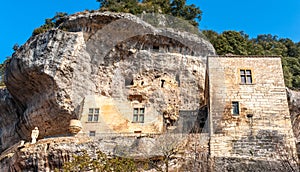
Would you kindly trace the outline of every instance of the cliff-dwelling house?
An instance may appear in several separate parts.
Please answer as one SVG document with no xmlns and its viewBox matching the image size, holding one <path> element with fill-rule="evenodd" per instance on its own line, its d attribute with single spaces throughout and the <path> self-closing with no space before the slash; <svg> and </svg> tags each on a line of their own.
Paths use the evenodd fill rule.
<svg viewBox="0 0 300 172">
<path fill-rule="evenodd" d="M 40 138 L 68 134 L 69 120 L 76 119 L 81 122 L 82 127 L 78 135 L 83 134 L 95 138 L 102 135 L 117 134 L 144 136 L 148 134 L 177 133 L 196 133 L 208 136 L 210 140 L 206 142 L 211 156 L 219 158 L 247 158 L 251 160 L 255 157 L 265 160 L 278 158 L 280 152 L 284 149 L 289 149 L 288 155 L 294 155 L 296 151 L 289 112 L 280 57 L 266 56 L 216 56 L 213 46 L 201 36 L 182 31 L 178 31 L 168 28 L 154 27 L 139 18 L 129 14 L 103 13 L 96 12 L 73 15 L 59 26 L 65 30 L 53 30 L 32 38 L 14 54 L 8 67 L 6 79 L 7 87 L 10 92 L 4 103 L 12 102 L 10 108 L 0 109 L 1 113 L 13 119 L 7 121 L 1 132 L 1 148 L 6 149 L 11 143 L 15 143 L 24 136 L 29 136 L 30 129 L 36 125 L 40 130 Z M 220 160 L 221 168 L 224 162 Z M 3 91 L 3 95 L 9 91 Z"/>
<path fill-rule="evenodd" d="M 266 56 L 216 56 L 213 47 L 202 38 L 184 40 L 174 33 L 162 31 L 155 32 L 145 29 L 139 33 L 117 42 L 100 58 L 95 62 L 99 64 L 98 84 L 96 88 L 100 91 L 96 94 L 86 95 L 81 102 L 80 120 L 83 128 L 81 133 L 92 137 L 110 133 L 133 134 L 161 134 L 165 132 L 182 133 L 196 132 L 209 134 L 211 139 L 210 144 L 211 154 L 218 157 L 227 156 L 237 157 L 242 156 L 274 157 L 278 149 L 278 144 L 283 144 L 295 151 L 295 146 L 287 100 L 280 57 Z M 90 41 L 96 41 L 92 44 L 100 43 L 96 38 L 101 37 L 106 28 L 102 27 L 102 32 L 98 31 L 90 37 Z M 108 25 L 118 25 L 113 23 Z"/>
</svg>

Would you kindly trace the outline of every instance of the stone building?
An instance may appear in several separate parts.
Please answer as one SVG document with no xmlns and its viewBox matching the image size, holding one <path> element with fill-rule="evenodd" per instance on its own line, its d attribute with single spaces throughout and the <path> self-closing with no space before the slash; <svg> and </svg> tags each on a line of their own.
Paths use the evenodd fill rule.
<svg viewBox="0 0 300 172">
<path fill-rule="evenodd" d="M 289 112 L 286 92 L 281 64 L 281 58 L 274 56 L 236 56 L 210 56 L 208 59 L 208 71 L 209 113 L 211 142 L 210 143 L 212 157 L 223 158 L 243 158 L 270 159 L 282 161 L 282 157 L 286 158 L 291 155 L 296 157 L 295 140 L 293 134 Z M 231 163 L 220 162 L 223 169 L 230 168 L 236 164 Z"/>
</svg>

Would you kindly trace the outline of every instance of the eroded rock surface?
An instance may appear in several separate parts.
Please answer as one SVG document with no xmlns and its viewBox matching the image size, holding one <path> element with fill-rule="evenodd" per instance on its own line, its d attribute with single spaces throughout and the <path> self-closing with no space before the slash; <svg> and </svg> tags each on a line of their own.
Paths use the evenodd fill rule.
<svg viewBox="0 0 300 172">
<path fill-rule="evenodd" d="M 292 123 L 292 124 L 294 135 L 296 139 L 296 144 L 298 157 L 300 160 L 300 92 L 295 90 L 287 89 L 288 100 L 290 112 Z"/>
<path fill-rule="evenodd" d="M 4 88 L 5 89 L 0 89 L 0 136 L 1 134 L 0 143 L 0 152 L 2 152 L 4 148 L 8 148 L 13 143 L 17 142 L 22 136 L 22 131 L 17 128 L 16 128 L 19 122 L 19 118 L 22 114 L 22 107 L 18 106 L 17 102 L 16 102 L 8 91 L 8 90 Z"/>
<path fill-rule="evenodd" d="M 150 102 L 157 97 L 158 110 L 166 119 L 166 123 L 173 123 L 179 118 L 179 109 L 190 111 L 197 110 L 204 102 L 204 92 L 206 61 L 206 56 L 215 54 L 214 49 L 210 43 L 197 35 L 171 29 L 157 28 L 130 14 L 101 13 L 97 12 L 91 13 L 87 12 L 69 16 L 59 28 L 32 37 L 18 50 L 14 53 L 6 71 L 5 83 L 8 91 L 2 91 L 1 102 L 1 119 L 1 148 L 6 149 L 21 139 L 29 141 L 31 129 L 38 127 L 40 131 L 40 138 L 68 134 L 69 120 L 80 117 L 81 103 L 86 95 L 100 95 L 115 98 L 119 100 L 128 99 L 132 95 L 137 95 L 134 87 L 139 86 L 144 87 L 149 86 L 148 80 L 159 82 L 158 86 L 151 86 L 143 91 L 138 91 L 138 95 Z M 164 97 L 156 90 L 165 86 Z M 136 82 L 128 88 L 126 82 Z"/>
<path fill-rule="evenodd" d="M 297 140 L 299 141 L 300 139 L 300 93 L 299 91 L 295 91 L 290 89 L 287 89 L 287 92 L 289 105 L 291 117 L 293 128 L 294 134 Z"/>
</svg>

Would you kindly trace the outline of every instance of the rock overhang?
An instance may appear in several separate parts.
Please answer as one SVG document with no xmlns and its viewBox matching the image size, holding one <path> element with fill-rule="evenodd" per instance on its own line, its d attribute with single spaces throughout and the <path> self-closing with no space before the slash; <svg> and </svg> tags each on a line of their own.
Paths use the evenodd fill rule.
<svg viewBox="0 0 300 172">
<path fill-rule="evenodd" d="M 135 16 L 130 14 L 123 14 L 106 12 L 106 13 L 95 12 L 71 15 L 57 28 L 30 38 L 22 47 L 14 53 L 7 69 L 5 82 L 10 93 L 16 104 L 18 111 L 18 120 L 7 130 L 3 129 L 1 133 L 2 137 L 6 137 L 10 134 L 4 132 L 14 130 L 19 134 L 15 135 L 9 140 L 13 140 L 12 143 L 22 139 L 26 140 L 29 136 L 31 129 L 36 126 L 41 127 L 40 137 L 60 135 L 66 133 L 70 119 L 78 118 L 83 99 L 87 95 L 100 94 L 108 87 L 107 96 L 111 96 L 118 87 L 110 89 L 121 83 L 117 82 L 104 81 L 107 80 L 112 80 L 107 76 L 100 73 L 113 72 L 113 77 L 120 79 L 120 77 L 115 77 L 114 72 L 123 68 L 118 68 L 118 65 L 126 69 L 126 64 L 130 59 L 125 60 L 123 64 L 112 63 L 113 67 L 103 70 L 103 63 L 98 59 L 109 60 L 116 47 L 131 43 L 135 44 L 145 40 L 150 45 L 154 43 L 159 46 L 169 44 L 179 45 L 170 52 L 152 52 L 148 49 L 142 50 L 136 54 L 135 58 L 139 57 L 160 59 L 166 55 L 167 59 L 175 59 L 172 63 L 166 62 L 160 64 L 152 60 L 151 65 L 160 65 L 159 70 L 169 72 L 177 71 L 184 68 L 184 73 L 181 77 L 191 79 L 182 79 L 189 83 L 197 84 L 195 91 L 204 91 L 204 82 L 206 59 L 208 55 L 214 55 L 215 51 L 213 47 L 209 42 L 198 35 L 170 28 L 161 28 L 155 27 Z M 199 93 L 188 91 L 188 85 L 184 86 L 183 82 L 181 89 L 182 95 L 181 100 L 186 96 L 187 102 L 191 102 L 188 94 L 198 95 Z M 174 77 L 174 82 L 178 75 L 174 73 L 168 76 Z M 175 70 L 170 66 L 180 66 L 184 66 Z M 199 95 L 195 105 L 202 101 Z M 121 80 L 126 78 L 126 71 L 121 77 Z M 182 50 L 189 50 L 189 54 L 184 54 Z M 4 148 L 10 145 L 4 141 Z M 132 69 L 131 73 L 135 73 L 139 70 Z M 196 70 L 191 68 L 199 67 L 199 63 L 201 68 Z M 184 59 L 183 62 L 179 62 L 179 58 Z M 148 73 L 149 69 L 142 69 Z M 184 109 L 190 109 L 187 105 Z M 128 51 L 135 51 L 133 48 Z M 10 114 L 7 111 L 5 115 Z"/>
</svg>

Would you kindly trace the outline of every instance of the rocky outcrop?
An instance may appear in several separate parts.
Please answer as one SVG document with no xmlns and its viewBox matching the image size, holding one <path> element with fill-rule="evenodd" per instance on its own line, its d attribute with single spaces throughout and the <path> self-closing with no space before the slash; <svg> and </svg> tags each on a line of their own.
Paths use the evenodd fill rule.
<svg viewBox="0 0 300 172">
<path fill-rule="evenodd" d="M 3 88 L 4 89 L 0 89 L 0 118 L 0 136 L 1 134 L 0 143 L 0 152 L 4 151 L 2 150 L 11 146 L 11 143 L 15 143 L 21 138 L 23 134 L 22 131 L 17 128 L 19 121 L 20 123 L 19 118 L 22 114 L 22 108 L 11 95 L 8 91 L 7 89 Z"/>
<path fill-rule="evenodd" d="M 300 140 L 300 92 L 295 90 L 287 89 L 287 93 L 289 106 L 290 112 L 292 123 L 294 134 L 297 140 Z"/>
<path fill-rule="evenodd" d="M 296 144 L 298 157 L 300 160 L 300 92 L 295 90 L 292 90 L 287 88 L 287 92 L 288 98 L 289 107 L 292 123 L 292 124 L 294 135 L 296 139 Z"/>
<path fill-rule="evenodd" d="M 168 159 L 170 170 L 180 170 L 185 171 L 193 167 L 195 169 L 203 167 L 207 168 L 208 144 L 207 136 L 195 135 L 190 135 L 189 138 L 184 138 L 179 135 L 170 135 L 150 137 L 119 137 L 118 135 L 98 138 L 97 140 L 91 140 L 86 137 L 70 137 L 52 138 L 39 140 L 36 144 L 25 143 L 25 144 L 18 143 L 8 150 L 7 150 L 5 155 L 0 156 L 0 171 L 47 171 L 62 170 L 64 163 L 74 159 L 74 155 L 80 155 L 85 151 L 93 158 L 97 157 L 97 152 L 100 151 L 110 156 L 113 155 L 127 157 L 132 157 L 134 156 L 137 161 L 148 162 L 150 164 L 151 159 L 163 159 L 164 154 L 169 154 L 172 156 Z M 200 154 L 201 156 L 196 162 L 194 158 Z M 164 169 L 163 164 L 158 163 L 157 165 Z M 183 142 L 179 142 L 177 141 L 187 140 Z M 153 171 L 154 167 L 149 167 Z M 168 143 L 173 140 L 172 144 Z M 174 147 L 170 146 L 174 143 Z"/>
<path fill-rule="evenodd" d="M 116 98 L 120 100 L 125 99 L 135 90 L 128 91 L 125 86 L 128 80 L 140 81 L 140 76 L 150 79 L 163 77 L 171 79 L 172 84 L 180 84 L 179 92 L 174 95 L 172 89 L 167 90 L 166 94 L 172 95 L 169 101 L 176 100 L 175 104 L 161 103 L 162 109 L 158 112 L 165 113 L 166 118 L 171 122 L 178 118 L 178 108 L 174 112 L 167 109 L 174 106 L 188 110 L 194 110 L 204 104 L 205 63 L 207 55 L 215 54 L 214 49 L 210 43 L 201 37 L 182 31 L 166 28 L 156 28 L 137 17 L 129 14 L 101 13 L 97 12 L 91 13 L 86 12 L 73 15 L 66 18 L 59 28 L 32 37 L 14 53 L 6 71 L 5 80 L 7 90 L 1 91 L 1 118 L 0 123 L 1 129 L 0 133 L 2 149 L 5 149 L 22 139 L 28 141 L 32 129 L 36 126 L 40 129 L 40 138 L 63 135 L 68 134 L 69 120 L 79 118 L 81 105 L 85 96 L 93 94 Z M 156 93 L 150 96 L 145 95 L 149 101 L 162 95 Z M 168 101 L 168 97 L 165 97 L 162 102 Z M 157 73 L 162 74 L 158 77 Z M 153 75 L 154 78 L 148 77 Z"/>
</svg>

